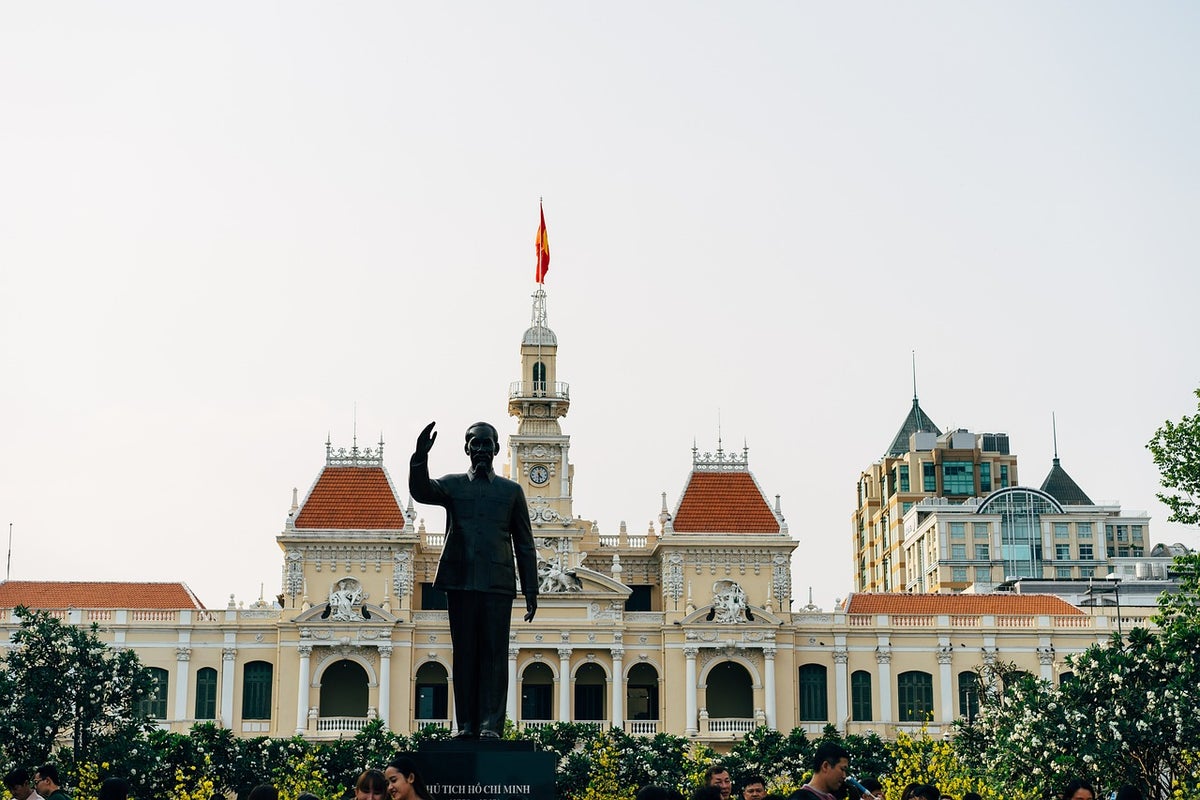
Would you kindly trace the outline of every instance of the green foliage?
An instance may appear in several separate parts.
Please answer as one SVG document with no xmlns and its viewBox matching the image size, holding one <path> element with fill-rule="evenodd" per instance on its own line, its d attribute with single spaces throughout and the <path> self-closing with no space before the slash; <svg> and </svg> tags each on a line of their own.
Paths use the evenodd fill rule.
<svg viewBox="0 0 1200 800">
<path fill-rule="evenodd" d="M 111 750 L 120 751 L 122 742 L 140 737 L 151 725 L 140 705 L 151 694 L 152 678 L 132 650 L 112 651 L 97 637 L 97 627 L 81 628 L 66 624 L 47 612 L 18 607 L 15 611 L 22 621 L 12 636 L 14 647 L 8 654 L 0 671 L 0 744 L 10 764 L 36 764 L 48 759 L 60 737 L 70 736 L 72 761 L 86 762 Z"/>
<path fill-rule="evenodd" d="M 1173 783 L 1192 785 L 1196 780 L 1195 762 L 1190 760 L 1200 735 L 1200 719 L 1193 710 L 1200 707 L 1200 627 L 1182 625 L 1161 635 L 1141 627 L 1069 659 L 1075 678 L 1057 687 L 1031 677 L 1015 675 L 1010 664 L 980 671 L 980 714 L 969 724 L 960 723 L 956 747 L 961 759 L 983 771 L 974 774 L 983 782 L 997 781 L 1013 797 L 1048 798 L 1072 777 L 1082 777 L 1103 788 L 1129 783 L 1140 786 L 1147 800 L 1167 800 Z"/>
<path fill-rule="evenodd" d="M 1160 472 L 1162 486 L 1174 492 L 1158 493 L 1158 498 L 1171 509 L 1169 521 L 1192 525 L 1200 524 L 1200 430 L 1200 413 L 1192 416 L 1185 416 L 1177 423 L 1166 420 L 1147 445 Z M 1195 393 L 1200 398 L 1200 388 Z"/>
</svg>

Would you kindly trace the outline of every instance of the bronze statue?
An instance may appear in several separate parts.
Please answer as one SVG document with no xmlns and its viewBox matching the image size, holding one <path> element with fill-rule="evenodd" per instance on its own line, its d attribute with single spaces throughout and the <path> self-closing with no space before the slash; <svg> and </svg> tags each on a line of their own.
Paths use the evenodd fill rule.
<svg viewBox="0 0 1200 800">
<path fill-rule="evenodd" d="M 497 429 L 482 421 L 467 428 L 465 450 L 472 463 L 468 473 L 447 475 L 435 480 L 429 478 L 427 458 L 437 436 L 432 422 L 419 434 L 410 464 L 409 492 L 417 502 L 443 506 L 447 512 L 446 535 L 434 587 L 446 593 L 453 652 L 453 681 L 458 738 L 498 739 L 502 730 L 507 696 L 507 660 L 512 603 L 516 593 L 516 574 L 519 570 L 526 607 L 525 621 L 532 621 L 537 610 L 537 559 L 525 497 L 519 484 L 495 474 L 491 463 L 500 450 Z"/>
</svg>

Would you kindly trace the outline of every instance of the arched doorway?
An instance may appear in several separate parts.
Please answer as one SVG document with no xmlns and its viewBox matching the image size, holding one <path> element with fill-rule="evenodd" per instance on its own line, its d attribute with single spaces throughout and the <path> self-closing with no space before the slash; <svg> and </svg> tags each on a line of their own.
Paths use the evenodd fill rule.
<svg viewBox="0 0 1200 800">
<path fill-rule="evenodd" d="M 575 676 L 575 721 L 602 721 L 606 719 L 606 688 L 607 678 L 603 668 L 593 662 L 581 666 Z"/>
<path fill-rule="evenodd" d="M 367 718 L 368 713 L 369 691 L 369 681 L 365 668 L 353 661 L 344 659 L 330 665 L 322 674 L 321 679 L 319 712 L 322 719 L 333 717 Z"/>
<path fill-rule="evenodd" d="M 415 700 L 416 718 L 419 724 L 435 724 L 449 721 L 448 704 L 448 676 L 445 667 L 439 663 L 430 661 L 424 664 L 416 671 L 416 696 Z"/>
<path fill-rule="evenodd" d="M 723 661 L 712 668 L 706 679 L 706 697 L 707 711 L 710 719 L 752 719 L 754 715 L 753 708 L 753 681 L 747 669 L 739 663 L 732 661 Z"/>
<path fill-rule="evenodd" d="M 548 721 L 553 719 L 553 693 L 554 679 L 552 671 L 548 665 L 539 662 L 528 665 L 522 674 L 521 697 L 521 721 Z"/>
<path fill-rule="evenodd" d="M 657 723 L 659 716 L 659 677 L 655 667 L 646 663 L 640 663 L 633 666 L 628 673 L 627 684 L 627 711 L 629 732 L 637 734 L 649 734 L 658 732 Z"/>
</svg>

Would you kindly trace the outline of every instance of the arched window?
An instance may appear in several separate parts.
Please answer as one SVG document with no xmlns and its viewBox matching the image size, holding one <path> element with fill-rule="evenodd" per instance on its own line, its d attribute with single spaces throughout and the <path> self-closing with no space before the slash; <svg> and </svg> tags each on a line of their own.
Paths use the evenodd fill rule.
<svg viewBox="0 0 1200 800">
<path fill-rule="evenodd" d="M 195 720 L 211 720 L 216 718 L 217 676 L 217 671 L 209 666 L 197 670 L 196 681 Z"/>
<path fill-rule="evenodd" d="M 736 718 L 747 719 L 753 717 L 753 684 L 750 674 L 741 664 L 731 661 L 725 661 L 714 666 L 708 674 L 706 696 L 707 710 L 711 718 Z"/>
<path fill-rule="evenodd" d="M 657 720 L 659 716 L 659 689 L 658 674 L 654 667 L 646 663 L 638 663 L 629 670 L 627 684 L 627 715 L 630 720 Z"/>
<path fill-rule="evenodd" d="M 157 720 L 165 720 L 167 716 L 167 694 L 169 682 L 169 674 L 167 670 L 155 667 L 151 667 L 147 670 L 151 678 L 151 690 L 149 696 L 141 700 L 141 710 L 143 714 Z"/>
<path fill-rule="evenodd" d="M 271 696 L 273 676 L 273 665 L 263 661 L 253 661 L 246 664 L 243 669 L 242 694 L 242 718 L 248 720 L 265 720 L 271 718 Z"/>
<path fill-rule="evenodd" d="M 805 664 L 799 668 L 800 721 L 828 721 L 827 682 L 827 670 L 825 666 L 816 664 Z"/>
<path fill-rule="evenodd" d="M 899 708 L 899 722 L 923 722 L 929 720 L 933 713 L 932 675 L 921 671 L 909 671 L 900 674 L 897 679 Z"/>
<path fill-rule="evenodd" d="M 859 670 L 852 673 L 850 682 L 851 690 L 851 712 L 853 721 L 873 721 L 872 694 L 872 678 L 870 672 Z"/>
<path fill-rule="evenodd" d="M 547 390 L 546 369 L 544 362 L 534 362 L 532 371 L 534 396 L 539 397 L 545 396 Z"/>
<path fill-rule="evenodd" d="M 972 671 L 962 671 L 958 675 L 959 714 L 969 722 L 975 719 L 979 713 L 979 688 L 978 675 Z"/>
<path fill-rule="evenodd" d="M 527 666 L 523 673 L 521 689 L 521 720 L 551 720 L 553 716 L 553 689 L 554 683 L 553 674 L 549 666 L 538 661 Z"/>
<path fill-rule="evenodd" d="M 606 676 L 604 670 L 598 664 L 590 663 L 580 667 L 575 677 L 575 721 L 598 721 L 606 719 L 605 706 L 605 694 Z"/>
<path fill-rule="evenodd" d="M 418 669 L 416 676 L 416 720 L 448 720 L 448 677 L 445 667 L 436 662 L 427 662 Z"/>
</svg>

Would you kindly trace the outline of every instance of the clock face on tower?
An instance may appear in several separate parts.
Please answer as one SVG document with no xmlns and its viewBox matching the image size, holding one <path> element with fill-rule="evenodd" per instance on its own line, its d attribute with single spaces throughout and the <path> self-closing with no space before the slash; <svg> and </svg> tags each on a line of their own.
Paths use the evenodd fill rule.
<svg viewBox="0 0 1200 800">
<path fill-rule="evenodd" d="M 536 485 L 542 485 L 548 482 L 550 476 L 547 467 L 542 465 L 535 465 L 530 468 L 529 475 L 531 482 Z"/>
</svg>

